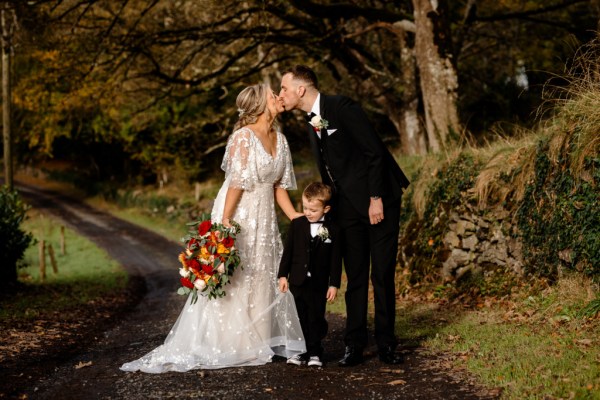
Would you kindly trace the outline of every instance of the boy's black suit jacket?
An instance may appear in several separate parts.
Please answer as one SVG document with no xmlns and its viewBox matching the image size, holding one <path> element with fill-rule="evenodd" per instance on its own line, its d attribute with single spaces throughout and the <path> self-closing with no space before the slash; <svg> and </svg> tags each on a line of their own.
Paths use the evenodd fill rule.
<svg viewBox="0 0 600 400">
<path fill-rule="evenodd" d="M 401 197 L 403 190 L 409 185 L 409 181 L 370 123 L 366 115 L 358 103 L 347 97 L 338 95 L 333 96 L 321 94 L 320 99 L 320 114 L 328 123 L 327 131 L 335 130 L 335 132 L 328 133 L 325 152 L 324 156 L 335 180 L 335 186 L 350 202 L 357 211 L 364 216 L 368 216 L 368 210 L 371 196 L 381 196 L 384 204 L 398 201 Z M 316 158 L 323 182 L 331 184 L 321 156 L 321 141 L 309 125 L 311 146 Z"/>
<path fill-rule="evenodd" d="M 306 279 L 311 262 L 314 263 L 311 269 L 311 280 L 317 282 L 325 287 L 331 286 L 340 287 L 342 267 L 341 240 L 340 230 L 337 225 L 330 221 L 324 221 L 323 225 L 329 232 L 331 243 L 324 242 L 317 236 L 313 239 L 317 241 L 311 251 L 310 221 L 304 216 L 292 220 L 288 233 L 277 277 L 287 277 L 290 285 L 301 286 Z"/>
</svg>

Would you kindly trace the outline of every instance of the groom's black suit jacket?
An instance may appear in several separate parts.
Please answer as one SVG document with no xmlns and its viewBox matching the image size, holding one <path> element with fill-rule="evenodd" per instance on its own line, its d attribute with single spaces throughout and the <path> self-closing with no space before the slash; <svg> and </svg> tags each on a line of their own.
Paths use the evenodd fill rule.
<svg viewBox="0 0 600 400">
<path fill-rule="evenodd" d="M 371 125 L 366 115 L 360 106 L 348 97 L 338 95 L 334 96 L 325 95 L 321 93 L 320 102 L 320 111 L 322 118 L 328 121 L 328 132 L 336 128 L 336 132 L 328 133 L 324 157 L 335 181 L 334 185 L 351 203 L 360 214 L 367 216 L 371 196 L 381 196 L 384 203 L 396 202 L 401 198 L 403 189 L 408 186 L 409 181 Z M 328 184 L 332 183 L 328 175 L 320 152 L 321 144 L 319 139 L 309 126 L 310 132 L 310 141 L 323 181 Z"/>
<path fill-rule="evenodd" d="M 341 280 L 342 262 L 340 235 L 337 225 L 329 221 L 324 221 L 323 226 L 327 228 L 331 237 L 330 242 L 324 242 L 319 237 L 312 238 L 315 242 L 311 244 L 310 223 L 307 218 L 303 216 L 292 220 L 288 233 L 277 277 L 289 277 L 289 283 L 298 287 L 305 282 L 309 269 L 311 273 L 311 280 L 326 289 L 329 286 L 340 287 Z"/>
</svg>

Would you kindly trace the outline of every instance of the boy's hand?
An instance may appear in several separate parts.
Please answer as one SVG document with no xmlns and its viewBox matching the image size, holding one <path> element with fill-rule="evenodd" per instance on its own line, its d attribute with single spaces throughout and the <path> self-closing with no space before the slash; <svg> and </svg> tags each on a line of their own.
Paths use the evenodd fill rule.
<svg viewBox="0 0 600 400">
<path fill-rule="evenodd" d="M 326 294 L 327 301 L 331 302 L 335 300 L 337 293 L 337 288 L 333 286 L 332 286 L 328 288 L 327 295 Z"/>
<path fill-rule="evenodd" d="M 288 288 L 288 282 L 286 277 L 283 277 L 279 278 L 279 290 L 283 293 L 287 292 Z"/>
</svg>

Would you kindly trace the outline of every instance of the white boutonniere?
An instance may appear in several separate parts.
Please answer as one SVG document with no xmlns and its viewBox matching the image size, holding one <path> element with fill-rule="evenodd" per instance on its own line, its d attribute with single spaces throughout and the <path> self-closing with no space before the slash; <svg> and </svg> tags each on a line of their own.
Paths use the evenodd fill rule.
<svg viewBox="0 0 600 400">
<path fill-rule="evenodd" d="M 321 225 L 317 230 L 317 234 L 321 239 L 324 242 L 330 238 L 328 229 L 323 225 Z"/>
<path fill-rule="evenodd" d="M 319 115 L 314 115 L 311 119 L 309 123 L 313 126 L 313 130 L 316 132 L 322 129 L 327 129 L 328 125 L 329 125 L 328 121 L 324 119 Z"/>
</svg>

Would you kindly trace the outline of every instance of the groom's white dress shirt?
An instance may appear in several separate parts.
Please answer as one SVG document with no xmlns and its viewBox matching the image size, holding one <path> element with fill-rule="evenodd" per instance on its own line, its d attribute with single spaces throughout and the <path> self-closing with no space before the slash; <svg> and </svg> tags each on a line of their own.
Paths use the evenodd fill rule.
<svg viewBox="0 0 600 400">
<path fill-rule="evenodd" d="M 319 92 L 312 107 L 311 112 L 308 113 L 309 116 L 312 112 L 313 113 L 316 115 L 320 115 L 320 94 Z M 316 133 L 320 139 L 320 131 L 319 131 L 316 132 Z"/>
</svg>

